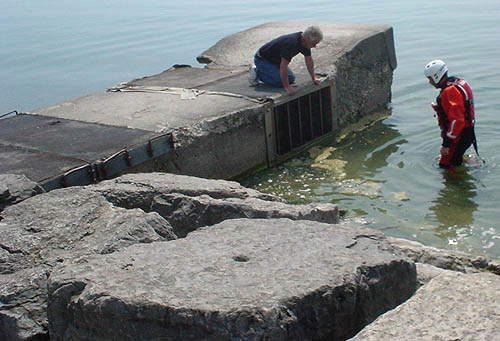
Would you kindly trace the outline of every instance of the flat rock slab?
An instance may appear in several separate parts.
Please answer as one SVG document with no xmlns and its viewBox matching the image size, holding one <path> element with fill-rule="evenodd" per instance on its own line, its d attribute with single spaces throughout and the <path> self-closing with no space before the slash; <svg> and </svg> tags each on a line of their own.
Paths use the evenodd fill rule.
<svg viewBox="0 0 500 341">
<path fill-rule="evenodd" d="M 235 219 L 199 230 L 175 241 L 153 243 L 146 246 L 134 245 L 120 252 L 90 258 L 86 263 L 58 266 L 49 279 L 49 315 L 51 340 L 69 339 L 78 340 L 90 339 L 141 340 L 163 339 L 196 340 L 265 339 L 269 340 L 302 339 L 342 340 L 353 335 L 383 312 L 393 308 L 411 296 L 416 288 L 416 272 L 414 263 L 404 258 L 394 256 L 384 236 L 380 232 L 353 227 L 283 219 L 256 220 Z"/>
<path fill-rule="evenodd" d="M 489 273 L 465 274 L 449 271 L 445 271 L 420 289 L 411 299 L 395 309 L 383 315 L 352 339 L 358 341 L 401 340 L 409 339 L 417 341 L 425 341 L 430 340 L 443 341 L 458 340 L 462 341 L 491 340 L 500 340 L 500 277 Z"/>
</svg>

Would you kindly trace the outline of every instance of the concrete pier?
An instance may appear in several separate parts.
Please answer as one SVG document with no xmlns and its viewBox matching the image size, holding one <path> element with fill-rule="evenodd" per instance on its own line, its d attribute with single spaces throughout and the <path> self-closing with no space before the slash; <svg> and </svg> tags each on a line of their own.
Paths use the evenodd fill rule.
<svg viewBox="0 0 500 341">
<path fill-rule="evenodd" d="M 319 86 L 313 85 L 300 55 L 293 59 L 291 66 L 297 77 L 297 94 L 289 97 L 283 89 L 260 85 L 252 87 L 247 83 L 248 70 L 256 50 L 264 43 L 282 34 L 304 30 L 313 23 L 286 22 L 265 24 L 224 38 L 197 58 L 208 65 L 204 68 L 181 66 L 173 67 L 157 75 L 119 84 L 107 92 L 70 100 L 0 121 L 0 173 L 25 174 L 30 179 L 39 183 L 47 190 L 74 185 L 83 185 L 98 182 L 124 173 L 160 171 L 210 178 L 230 179 L 256 168 L 271 165 L 285 158 L 293 152 L 349 123 L 386 105 L 391 99 L 392 75 L 396 62 L 392 30 L 391 26 L 338 23 L 315 23 L 324 31 L 324 39 L 313 52 L 317 72 L 323 81 Z"/>
</svg>

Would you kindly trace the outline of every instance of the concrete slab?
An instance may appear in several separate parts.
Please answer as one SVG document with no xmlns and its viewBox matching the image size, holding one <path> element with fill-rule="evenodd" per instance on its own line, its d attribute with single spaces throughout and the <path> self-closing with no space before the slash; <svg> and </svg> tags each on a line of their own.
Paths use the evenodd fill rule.
<svg viewBox="0 0 500 341">
<path fill-rule="evenodd" d="M 391 27 L 387 25 L 329 22 L 271 22 L 226 37 L 198 56 L 198 62 L 208 64 L 207 68 L 240 68 L 245 67 L 253 63 L 253 57 L 257 49 L 267 42 L 281 35 L 304 30 L 309 26 L 316 25 L 320 27 L 324 34 L 324 39 L 312 51 L 312 55 L 315 62 L 316 72 L 320 74 L 327 74 L 332 72 L 337 59 L 353 49 L 360 42 L 383 32 L 387 39 L 387 44 L 382 47 L 387 49 L 392 68 L 396 68 L 396 60 Z M 297 56 L 291 61 L 291 66 L 295 73 L 307 75 L 302 56 Z"/>
<path fill-rule="evenodd" d="M 272 108 L 326 87 L 331 88 L 327 101 L 330 108 L 316 107 L 330 118 L 324 119 L 336 127 L 354 121 L 388 103 L 391 97 L 392 72 L 396 66 L 392 28 L 384 25 L 333 23 L 311 23 L 289 22 L 265 24 L 227 37 L 200 55 L 199 60 L 208 63 L 207 68 L 174 67 L 159 74 L 119 84 L 108 92 L 81 97 L 38 109 L 29 114 L 60 120 L 72 120 L 80 123 L 80 128 L 60 129 L 65 125 L 55 124 L 50 134 L 37 134 L 35 129 L 25 134 L 15 127 L 16 134 L 4 138 L 3 159 L 12 159 L 13 148 L 25 147 L 17 161 L 9 163 L 9 171 L 17 174 L 38 166 L 36 160 L 40 153 L 46 153 L 40 166 L 47 162 L 46 168 L 55 172 L 91 163 L 94 171 L 80 169 L 79 178 L 85 177 L 85 171 L 99 173 L 103 157 L 113 156 L 131 144 L 130 138 L 135 130 L 150 132 L 148 138 L 162 136 L 157 145 L 162 152 L 151 153 L 151 140 L 140 139 L 147 144 L 132 158 L 146 164 L 139 167 L 139 163 L 130 164 L 129 150 L 112 162 L 104 165 L 103 173 L 97 180 L 109 178 L 109 168 L 113 168 L 112 175 L 121 172 L 125 161 L 129 172 L 163 171 L 212 178 L 233 178 L 253 169 L 272 164 L 277 158 L 284 156 L 276 148 L 275 139 L 280 133 Z M 313 52 L 317 73 L 325 79 L 320 86 L 312 85 L 302 57 L 293 58 L 292 67 L 297 77 L 297 94 L 291 97 L 283 89 L 261 85 L 252 88 L 247 82 L 248 68 L 258 47 L 281 34 L 302 30 L 311 24 L 320 25 L 324 34 L 324 39 Z M 108 136 L 97 135 L 95 139 L 88 132 L 99 125 L 101 133 L 109 130 Z M 48 171 L 31 170 L 32 180 L 45 177 Z M 115 143 L 111 149 L 111 141 L 123 143 L 121 148 Z M 74 175 L 71 184 L 79 184 Z M 97 144 L 87 143 L 89 139 L 94 139 Z M 110 127 L 124 130 L 112 132 Z M 58 186 L 59 179 L 49 187 Z M 63 184 L 68 184 L 67 179 L 62 178 Z M 309 104 L 309 112 L 315 107 Z M 77 145 L 83 149 L 74 150 Z M 85 121 L 89 126 L 81 125 Z"/>
<path fill-rule="evenodd" d="M 180 92 L 158 89 L 142 89 L 144 90 L 121 92 L 109 92 L 82 97 L 39 109 L 33 112 L 34 114 L 52 117 L 69 119 L 129 128 L 146 130 L 154 132 L 165 132 L 177 127 L 192 125 L 206 119 L 226 114 L 238 110 L 256 106 L 257 104 L 241 98 L 222 95 L 213 95 L 201 94 L 192 99 L 182 99 Z"/>
<path fill-rule="evenodd" d="M 228 77 L 232 77 L 246 72 L 248 70 L 220 69 L 195 68 L 188 65 L 173 67 L 159 74 L 130 81 L 130 82 L 121 83 L 126 86 L 165 86 L 184 88 L 196 88 Z"/>
<path fill-rule="evenodd" d="M 206 68 L 177 67 L 153 76 L 134 80 L 130 82 L 120 84 L 114 89 L 121 91 L 87 96 L 35 110 L 34 114 L 161 132 L 171 129 L 196 123 L 204 119 L 211 118 L 244 109 L 254 108 L 256 104 L 246 98 L 261 100 L 289 97 L 283 89 L 264 85 L 252 87 L 247 83 L 248 66 L 253 62 L 253 54 L 264 43 L 282 34 L 303 30 L 312 23 L 298 22 L 281 22 L 264 24 L 248 30 L 234 34 L 223 39 L 198 57 L 199 62 L 209 63 Z M 378 40 L 370 47 L 371 53 L 386 53 L 395 69 L 395 54 L 392 39 L 392 27 L 385 25 L 322 22 L 313 24 L 320 26 L 324 34 L 324 39 L 313 52 L 317 74 L 324 76 L 331 76 L 335 73 L 337 61 L 361 42 L 382 33 L 386 39 Z M 292 60 L 291 65 L 297 77 L 297 87 L 301 88 L 310 86 L 311 82 L 302 58 L 298 56 Z M 195 96 L 188 92 L 182 93 L 181 89 L 196 89 L 206 91 Z M 366 58 L 371 59 L 371 54 L 365 52 Z"/>
<path fill-rule="evenodd" d="M 127 146 L 132 146 L 146 141 L 156 134 L 149 131 L 94 124 L 85 122 L 32 115 L 19 115 L 2 121 L 0 125 L 0 173 L 24 174 L 33 181 L 39 182 L 72 168 L 88 164 L 114 153 Z"/>
</svg>

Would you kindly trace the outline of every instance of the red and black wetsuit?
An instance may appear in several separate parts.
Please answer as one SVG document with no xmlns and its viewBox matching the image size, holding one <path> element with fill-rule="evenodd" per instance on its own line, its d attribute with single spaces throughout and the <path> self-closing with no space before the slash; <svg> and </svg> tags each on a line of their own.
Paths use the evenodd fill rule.
<svg viewBox="0 0 500 341">
<path fill-rule="evenodd" d="M 441 91 L 436 100 L 437 106 L 435 107 L 438 117 L 438 122 L 441 129 L 442 146 L 449 148 L 449 153 L 441 156 L 439 163 L 440 167 L 446 168 L 452 165 L 461 165 L 463 160 L 463 155 L 473 142 L 474 138 L 474 123 L 475 117 L 473 96 L 471 88 L 465 80 L 454 77 L 448 77 L 445 87 Z"/>
</svg>

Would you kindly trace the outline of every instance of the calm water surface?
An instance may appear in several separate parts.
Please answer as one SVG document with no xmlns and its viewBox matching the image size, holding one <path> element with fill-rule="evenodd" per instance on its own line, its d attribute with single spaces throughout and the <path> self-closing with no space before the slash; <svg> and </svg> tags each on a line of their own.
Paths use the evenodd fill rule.
<svg viewBox="0 0 500 341">
<path fill-rule="evenodd" d="M 500 258 L 500 227 L 497 222 L 500 186 L 499 125 L 498 112 L 500 101 L 498 90 L 500 47 L 498 36 L 500 29 L 500 1 L 483 0 L 457 5 L 456 1 L 369 1 L 227 1 L 134 1 L 120 0 L 73 2 L 58 0 L 36 1 L 19 0 L 0 2 L 0 26 L 2 47 L 0 51 L 0 114 L 13 110 L 27 111 L 82 95 L 101 92 L 120 82 L 158 73 L 177 63 L 196 65 L 196 56 L 227 35 L 268 21 L 337 21 L 391 24 L 394 28 L 398 67 L 394 75 L 393 100 L 389 109 L 390 117 L 339 142 L 333 140 L 281 166 L 245 180 L 246 184 L 263 191 L 279 194 L 292 202 L 337 202 L 346 212 L 346 218 L 382 230 L 391 235 L 405 237 L 432 245 Z M 437 92 L 428 85 L 422 71 L 424 65 L 434 58 L 442 58 L 448 63 L 451 74 L 467 78 L 475 93 L 478 122 L 476 128 L 481 156 L 487 161 L 484 167 L 468 167 L 451 176 L 443 174 L 435 165 L 440 143 L 439 131 L 429 107 Z M 331 162 L 343 162 L 343 172 L 314 167 L 314 158 L 321 152 Z"/>
</svg>

